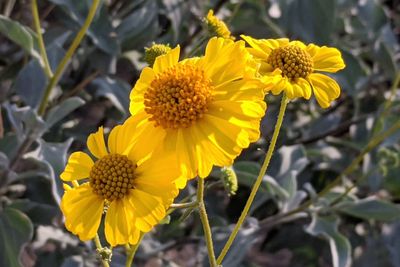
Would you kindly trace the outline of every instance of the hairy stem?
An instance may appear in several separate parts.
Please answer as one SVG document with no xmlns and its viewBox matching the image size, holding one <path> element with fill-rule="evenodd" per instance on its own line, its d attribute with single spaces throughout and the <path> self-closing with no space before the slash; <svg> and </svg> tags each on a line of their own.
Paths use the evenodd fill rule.
<svg viewBox="0 0 400 267">
<path fill-rule="evenodd" d="M 138 248 L 139 248 L 141 242 L 145 234 L 141 233 L 140 237 L 137 243 L 136 244 L 131 246 L 128 244 L 124 247 L 126 247 L 127 258 L 125 266 L 127 267 L 131 267 L 131 266 L 133 262 L 134 257 Z"/>
<path fill-rule="evenodd" d="M 208 252 L 208 256 L 210 264 L 211 267 L 216 267 L 217 265 L 215 257 L 212 238 L 211 229 L 209 223 L 208 218 L 205 207 L 204 200 L 204 179 L 202 178 L 198 178 L 197 196 L 197 200 L 200 217 L 203 227 Z"/>
<path fill-rule="evenodd" d="M 50 80 L 45 90 L 45 92 L 39 107 L 38 114 L 42 116 L 45 112 L 48 100 L 51 92 L 58 82 L 75 51 L 81 42 L 87 31 L 96 13 L 98 7 L 100 3 L 100 0 L 93 0 L 92 4 L 89 11 L 88 15 L 84 23 L 63 58 L 57 67 L 53 77 Z"/>
<path fill-rule="evenodd" d="M 37 35 L 38 39 L 38 43 L 42 60 L 44 71 L 47 77 L 47 78 L 51 79 L 53 75 L 48 59 L 42 34 L 41 29 L 39 15 L 38 11 L 37 0 L 32 0 L 31 9 L 32 14 L 35 28 Z"/>
<path fill-rule="evenodd" d="M 101 244 L 100 239 L 97 233 L 95 237 L 93 240 L 95 244 L 96 247 L 99 251 L 103 249 L 102 245 Z M 103 267 L 109 267 L 109 263 L 106 260 L 102 259 L 101 260 Z"/>
<path fill-rule="evenodd" d="M 277 120 L 271 141 L 262 166 L 259 173 L 255 183 L 252 188 L 250 195 L 240 216 L 233 230 L 233 231 L 229 237 L 227 242 L 223 248 L 217 260 L 217 264 L 221 264 L 224 258 L 229 250 L 235 239 L 239 231 L 239 230 L 248 214 L 248 213 L 253 202 L 257 192 L 261 184 L 262 179 L 266 172 L 273 154 L 274 150 L 280 130 L 283 120 L 285 112 L 288 102 L 286 95 L 283 95 L 279 112 Z"/>
</svg>

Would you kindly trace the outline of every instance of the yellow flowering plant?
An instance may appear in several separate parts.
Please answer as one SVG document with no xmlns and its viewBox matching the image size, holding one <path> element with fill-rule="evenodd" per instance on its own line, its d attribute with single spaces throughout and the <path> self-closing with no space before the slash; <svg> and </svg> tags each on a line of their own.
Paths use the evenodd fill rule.
<svg viewBox="0 0 400 267">
<path fill-rule="evenodd" d="M 213 166 L 229 166 L 244 148 L 248 147 L 250 143 L 258 140 L 260 133 L 259 128 L 260 120 L 264 115 L 266 107 L 263 90 L 255 76 L 257 66 L 246 49 L 243 41 L 235 42 L 229 39 L 213 38 L 208 41 L 204 57 L 192 58 L 179 61 L 180 47 L 176 47 L 166 54 L 158 57 L 152 68 L 148 67 L 144 68 L 130 95 L 130 112 L 138 121 L 138 127 L 142 133 L 138 138 L 149 144 L 149 148 L 157 148 L 159 153 L 168 155 L 175 154 L 176 160 L 188 179 L 198 176 L 205 179 L 209 174 Z"/>
<path fill-rule="evenodd" d="M 343 59 L 339 50 L 335 48 L 324 46 L 321 47 L 314 44 L 310 44 L 306 45 L 300 41 L 290 41 L 286 38 L 276 39 L 255 39 L 249 36 L 242 35 L 241 37 L 250 45 L 249 51 L 261 64 L 259 72 L 262 81 L 265 85 L 265 90 L 270 91 L 276 95 L 284 91 L 289 99 L 293 99 L 299 97 L 310 99 L 312 92 L 313 92 L 319 105 L 323 108 L 329 107 L 331 102 L 339 97 L 340 93 L 340 88 L 336 81 L 328 76 L 318 72 L 327 72 L 334 73 L 344 68 L 345 66 Z"/>
<path fill-rule="evenodd" d="M 83 241 L 93 239 L 97 234 L 103 214 L 105 214 L 104 223 L 104 231 L 107 242 L 112 246 L 130 244 L 137 244 L 141 234 L 150 231 L 166 214 L 166 210 L 178 193 L 176 182 L 182 178 L 178 169 L 168 164 L 170 162 L 162 157 L 156 157 L 143 151 L 141 142 L 132 134 L 136 131 L 134 123 L 126 123 L 113 128 L 108 137 L 108 145 L 106 146 L 102 126 L 97 132 L 90 135 L 87 141 L 87 146 L 91 154 L 95 157 L 95 162 L 86 152 L 75 152 L 71 154 L 61 178 L 64 182 L 74 182 L 74 186 L 65 185 L 65 192 L 61 202 L 61 209 L 65 217 L 65 224 L 67 229 L 78 236 Z"/>
<path fill-rule="evenodd" d="M 0 248 L 0 266 L 70 265 L 71 261 L 81 265 L 110 267 L 125 262 L 126 267 L 132 266 L 135 255 L 139 250 L 136 265 L 149 265 L 153 258 L 162 265 L 198 266 L 208 257 L 210 267 L 217 267 L 246 264 L 263 266 L 268 263 L 259 255 L 278 243 L 294 255 L 279 263 L 283 266 L 301 265 L 299 251 L 317 251 L 307 261 L 307 265 L 325 262 L 325 246 L 306 245 L 295 223 L 283 229 L 283 224 L 303 218 L 305 234 L 328 240 L 334 267 L 350 267 L 352 262 L 351 236 L 363 232 L 358 230 L 368 225 L 376 233 L 394 233 L 389 238 L 396 238 L 395 225 L 368 222 L 399 220 L 400 208 L 391 202 L 398 194 L 396 175 L 399 165 L 397 132 L 400 128 L 396 100 L 400 78 L 394 61 L 397 44 L 390 46 L 389 20 L 385 24 L 384 35 L 377 36 L 365 28 L 366 40 L 351 40 L 352 36 L 336 40 L 342 33 L 325 32 L 326 26 L 341 28 L 343 23 L 334 23 L 326 14 L 335 10 L 327 8 L 315 15 L 322 2 L 312 8 L 304 1 L 289 1 L 286 8 L 279 1 L 265 5 L 255 1 L 220 1 L 211 9 L 208 3 L 177 1 L 111 1 L 89 0 L 80 5 L 51 0 L 54 9 L 32 0 L 30 16 L 25 20 L 26 9 L 7 0 L 0 15 L 0 33 L 11 41 L 1 43 L 0 85 L 2 90 L 0 117 Z M 296 98 L 310 99 L 313 95 L 320 108 L 329 108 L 343 90 L 344 94 L 331 110 L 323 112 L 308 103 L 289 103 Z M 346 220 L 340 220 L 341 214 L 358 218 L 357 223 L 346 228 Z M 366 13 L 383 15 L 385 12 L 363 12 L 361 5 L 353 6 L 362 21 Z M 347 18 L 343 31 L 354 29 L 353 18 Z M 267 235 L 276 226 L 282 227 L 284 235 Z M 378 79 L 365 79 L 362 73 L 364 67 Z M 23 24 L 32 19 L 35 33 Z M 361 259 L 367 250 L 357 248 L 357 256 Z M 310 19 L 304 17 L 305 12 L 297 12 L 297 8 L 310 11 Z M 78 25 L 82 25 L 74 37 L 69 38 Z M 393 79 L 390 92 L 383 91 Z M 278 140 L 282 126 L 284 138 Z M 326 46 L 331 43 L 338 44 L 338 48 Z M 378 107 L 369 104 L 383 102 Z M 283 38 L 286 34 L 297 39 Z M 55 20 L 58 27 L 50 27 Z M 266 36 L 260 40 L 252 36 Z M 318 43 L 304 43 L 301 39 Z M 275 107 L 277 97 L 281 104 Z M 363 189 L 357 190 L 362 181 Z M 207 250 L 204 254 L 203 239 Z"/>
</svg>

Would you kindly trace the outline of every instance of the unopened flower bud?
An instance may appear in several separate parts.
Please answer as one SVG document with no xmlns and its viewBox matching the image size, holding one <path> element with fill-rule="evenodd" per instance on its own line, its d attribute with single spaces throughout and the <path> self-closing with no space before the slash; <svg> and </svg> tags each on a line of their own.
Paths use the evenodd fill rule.
<svg viewBox="0 0 400 267">
<path fill-rule="evenodd" d="M 236 174 L 232 166 L 228 166 L 230 167 L 225 167 L 221 169 L 221 178 L 223 182 L 225 189 L 228 193 L 230 195 L 235 195 L 238 188 L 238 183 Z"/>
<path fill-rule="evenodd" d="M 168 44 L 166 45 L 153 43 L 151 47 L 145 47 L 145 55 L 144 57 L 145 61 L 150 65 L 148 66 L 153 66 L 154 63 L 156 58 L 161 55 L 163 55 L 169 52 L 171 49 Z"/>
<path fill-rule="evenodd" d="M 213 10 L 209 10 L 208 14 L 207 15 L 204 20 L 207 26 L 208 31 L 211 36 L 215 36 L 233 40 L 236 38 L 232 36 L 230 31 L 226 24 L 215 16 Z"/>
</svg>

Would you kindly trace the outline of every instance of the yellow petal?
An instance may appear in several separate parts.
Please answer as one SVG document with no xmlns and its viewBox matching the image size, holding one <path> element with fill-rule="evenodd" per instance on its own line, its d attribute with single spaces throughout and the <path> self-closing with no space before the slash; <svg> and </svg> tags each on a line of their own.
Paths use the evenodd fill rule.
<svg viewBox="0 0 400 267">
<path fill-rule="evenodd" d="M 148 67 L 145 67 L 142 71 L 140 76 L 130 94 L 130 105 L 129 109 L 131 114 L 133 115 L 137 113 L 139 111 L 144 109 L 144 94 L 150 86 L 152 81 L 155 79 L 155 75 L 154 70 Z"/>
<path fill-rule="evenodd" d="M 129 243 L 130 244 L 134 245 L 137 244 L 140 238 L 141 233 L 140 230 L 135 227 L 133 227 L 133 230 L 131 236 L 130 234 Z"/>
<path fill-rule="evenodd" d="M 164 71 L 178 63 L 179 59 L 180 51 L 180 47 L 179 45 L 173 49 L 166 54 L 158 57 L 156 59 L 153 66 L 153 69 L 156 74 Z"/>
<path fill-rule="evenodd" d="M 86 153 L 82 152 L 75 152 L 70 155 L 70 156 L 67 164 L 64 171 L 60 176 L 62 180 L 67 181 L 79 180 L 85 178 L 89 177 L 90 171 L 93 165 L 94 164 L 92 160 Z"/>
<path fill-rule="evenodd" d="M 254 79 L 250 80 L 248 79 L 242 80 L 244 79 L 226 83 L 225 83 L 214 88 L 212 93 L 213 97 L 213 101 L 222 101 L 226 100 L 230 101 L 251 100 L 258 100 L 263 98 L 264 94 L 262 87 L 264 87 L 260 83 L 258 79 Z"/>
<path fill-rule="evenodd" d="M 207 45 L 205 55 L 198 63 L 204 71 L 207 77 L 211 79 L 214 86 L 218 86 L 219 84 L 242 78 L 246 73 L 247 62 L 251 56 L 245 48 L 243 41 L 234 42 L 230 39 L 216 38 L 211 38 Z"/>
<path fill-rule="evenodd" d="M 288 98 L 288 99 L 292 99 L 296 98 L 296 97 L 295 93 L 293 89 L 293 85 L 289 82 L 287 82 L 285 86 L 285 90 L 284 88 L 286 94 Z"/>
<path fill-rule="evenodd" d="M 133 207 L 134 207 L 134 211 L 136 219 L 135 221 L 135 225 L 139 230 L 143 232 L 147 232 L 151 230 L 155 225 L 159 223 L 160 220 L 164 218 L 166 213 L 164 205 L 160 198 L 157 198 L 147 193 L 137 189 L 133 189 L 130 193 L 127 198 L 130 202 Z"/>
<path fill-rule="evenodd" d="M 306 80 L 302 78 L 299 78 L 295 81 L 291 81 L 291 85 L 293 90 L 294 98 L 301 97 L 308 99 L 310 98 L 311 94 L 311 89 L 310 85 Z"/>
<path fill-rule="evenodd" d="M 334 100 L 339 97 L 340 93 L 340 88 L 336 81 L 331 78 L 328 76 L 321 74 L 314 73 L 309 76 L 309 80 L 312 86 L 313 91 L 318 103 L 322 108 L 326 108 L 330 106 L 330 103 Z"/>
<path fill-rule="evenodd" d="M 287 38 L 275 39 L 256 39 L 249 36 L 243 35 L 240 36 L 253 48 L 262 53 L 258 54 L 252 54 L 255 56 L 263 59 L 267 59 L 272 50 L 282 46 L 288 45 L 289 41 Z"/>
<path fill-rule="evenodd" d="M 108 137 L 108 148 L 110 152 L 111 153 L 115 153 L 122 154 L 120 149 L 122 147 L 118 146 L 123 142 L 124 142 L 122 134 L 124 134 L 120 130 L 122 126 L 120 125 L 118 125 L 113 128 Z"/>
<path fill-rule="evenodd" d="M 302 78 L 298 78 L 295 84 L 296 87 L 299 87 L 298 90 L 301 90 L 302 93 L 301 96 L 308 100 L 311 96 L 311 88 L 310 84 L 306 80 Z"/>
<path fill-rule="evenodd" d="M 205 152 L 208 159 L 213 161 L 217 166 L 225 166 L 230 164 L 235 157 L 239 155 L 243 148 L 249 147 L 250 139 L 249 132 L 245 130 L 245 129 L 230 122 L 223 117 L 223 109 L 219 115 L 213 112 L 206 116 L 202 122 L 198 126 L 199 130 L 201 128 L 204 136 L 206 136 L 208 140 L 208 144 L 203 144 L 202 147 Z M 210 153 L 207 153 L 207 147 L 210 147 Z M 258 124 L 256 132 L 260 126 Z"/>
<path fill-rule="evenodd" d="M 130 159 L 136 162 L 143 159 L 156 150 L 162 143 L 164 139 L 166 134 L 166 130 L 161 127 L 156 127 L 153 122 L 148 120 L 148 115 L 143 111 L 132 117 L 127 120 L 124 124 L 125 132 L 126 132 L 127 138 L 131 137 L 131 145 L 126 153 Z"/>
<path fill-rule="evenodd" d="M 103 127 L 101 126 L 96 133 L 94 133 L 90 134 L 87 140 L 87 146 L 89 150 L 95 157 L 99 159 L 107 155 L 108 153 L 105 144 Z"/>
<path fill-rule="evenodd" d="M 163 151 L 163 153 L 156 153 L 144 161 L 139 165 L 135 171 L 136 176 L 135 179 L 135 186 L 138 184 L 144 184 L 154 186 L 164 186 L 169 187 L 174 186 L 174 181 L 181 179 L 182 175 L 178 164 L 176 164 L 176 157 L 175 153 L 170 153 L 169 155 Z"/>
<path fill-rule="evenodd" d="M 281 93 L 286 87 L 287 79 L 286 77 L 282 77 L 281 73 L 282 73 L 280 69 L 275 69 L 273 72 L 267 73 L 262 76 L 260 80 L 265 86 L 264 91 L 267 92 L 271 91 L 274 95 L 277 95 Z"/>
<path fill-rule="evenodd" d="M 129 155 L 132 149 L 136 149 L 135 145 L 139 144 L 142 149 L 148 150 L 149 154 L 152 147 L 147 145 L 143 147 L 143 140 L 138 136 L 141 132 L 143 127 L 138 126 L 143 124 L 144 120 L 146 120 L 148 116 L 144 112 L 140 112 L 140 113 L 127 119 L 124 123 L 113 128 L 109 135 L 108 140 L 108 147 L 111 153 L 115 153 L 125 155 Z M 146 156 L 143 154 L 137 157 L 130 160 L 137 162 L 140 158 Z"/>
<path fill-rule="evenodd" d="M 228 151 L 224 149 L 225 147 L 212 136 L 213 132 L 210 125 L 205 126 L 208 128 L 203 128 L 204 124 L 199 124 L 197 127 L 192 127 L 191 131 L 191 135 L 195 143 L 196 141 L 196 145 L 194 148 L 198 162 L 198 173 L 199 177 L 206 178 L 212 170 L 213 165 L 220 166 L 224 166 L 232 164 L 233 160 L 237 155 L 237 152 L 232 153 L 232 148 L 234 151 L 235 147 L 229 147 Z"/>
<path fill-rule="evenodd" d="M 105 219 L 105 235 L 108 242 L 112 246 L 120 245 L 130 243 L 135 236 L 137 232 L 134 228 L 135 221 L 134 212 L 134 208 L 127 197 L 112 201 L 108 209 Z"/>
<path fill-rule="evenodd" d="M 225 121 L 223 124 L 227 123 L 237 127 L 238 129 L 232 128 L 228 134 L 232 135 L 231 139 L 236 140 L 233 138 L 239 138 L 240 134 L 243 134 L 238 130 L 240 129 L 246 132 L 245 136 L 249 139 L 250 142 L 254 142 L 258 140 L 260 135 L 260 124 L 261 118 L 265 115 L 266 105 L 264 101 L 257 100 L 259 101 L 253 100 L 255 101 L 239 101 L 235 102 L 225 101 L 218 101 L 213 103 L 210 107 L 208 115 Z M 220 126 L 216 124 L 218 128 L 227 126 Z M 247 142 L 243 143 L 247 148 Z M 213 118 L 212 121 L 208 122 L 212 125 Z M 211 131 L 208 135 L 213 135 Z M 204 125 L 203 128 L 208 126 Z"/>
<path fill-rule="evenodd" d="M 188 179 L 195 178 L 198 174 L 198 166 L 195 152 L 193 149 L 194 144 L 192 138 L 187 129 L 180 129 L 177 131 L 176 146 L 176 153 L 177 159 L 183 169 L 183 173 Z"/>
<path fill-rule="evenodd" d="M 81 240 L 85 241 L 94 238 L 98 230 L 104 206 L 104 199 L 93 193 L 92 189 L 88 183 L 85 183 L 78 187 L 66 190 L 62 198 L 61 205 L 61 209 L 65 217 L 65 225 L 67 229 L 76 235 L 78 235 Z"/>
<path fill-rule="evenodd" d="M 309 44 L 305 50 L 311 55 L 313 63 L 313 69 L 318 71 L 331 72 L 336 72 L 344 68 L 345 66 L 343 59 L 339 50 L 335 48 L 329 47 L 324 46 L 320 47 L 313 44 Z"/>
</svg>

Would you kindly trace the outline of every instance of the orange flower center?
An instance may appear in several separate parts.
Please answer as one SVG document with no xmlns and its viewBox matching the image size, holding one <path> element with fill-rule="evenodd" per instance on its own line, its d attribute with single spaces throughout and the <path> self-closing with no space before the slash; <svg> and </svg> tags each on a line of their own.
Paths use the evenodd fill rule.
<svg viewBox="0 0 400 267">
<path fill-rule="evenodd" d="M 285 76 L 292 80 L 298 78 L 305 78 L 312 73 L 313 64 L 311 56 L 307 52 L 301 48 L 292 44 L 287 46 L 281 47 L 274 49 L 268 57 L 267 62 L 275 69 L 279 68 L 282 72 L 282 76 Z"/>
<path fill-rule="evenodd" d="M 212 98 L 211 93 L 213 87 L 210 80 L 205 76 L 204 72 L 195 66 L 179 64 L 157 75 L 144 95 L 144 99 L 145 111 L 151 115 L 150 120 L 154 121 L 157 126 L 161 126 L 165 129 L 169 129 L 186 128 L 202 117 L 207 111 L 208 105 Z"/>
<path fill-rule="evenodd" d="M 90 172 L 90 178 L 89 183 L 93 189 L 93 192 L 99 195 L 110 202 L 116 199 L 119 199 L 125 196 L 134 186 L 134 172 L 136 165 L 124 155 L 114 154 L 110 154 L 96 161 Z"/>
</svg>

